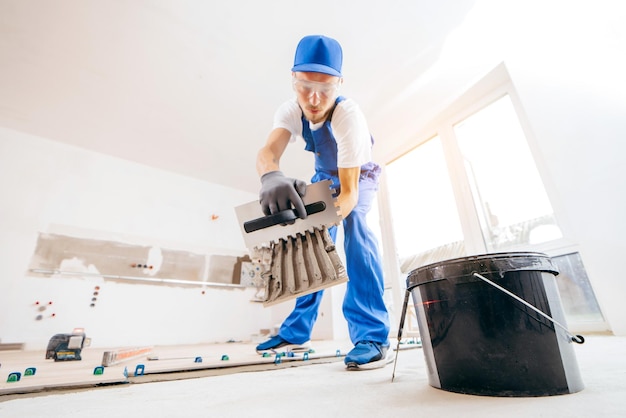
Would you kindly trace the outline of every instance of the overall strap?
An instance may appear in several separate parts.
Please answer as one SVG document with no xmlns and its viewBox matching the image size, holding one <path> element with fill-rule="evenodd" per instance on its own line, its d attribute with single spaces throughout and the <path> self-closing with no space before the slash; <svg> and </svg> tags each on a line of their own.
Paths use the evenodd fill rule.
<svg viewBox="0 0 626 418">
<path fill-rule="evenodd" d="M 308 120 L 304 117 L 304 112 L 302 112 L 302 118 L 301 116 L 302 124 L 302 135 L 305 140 L 306 145 L 305 146 L 305 151 L 315 152 L 315 145 L 313 137 Z M 339 103 L 346 99 L 346 98 L 342 96 L 338 96 L 335 101 L 335 103 L 331 109 L 324 123 L 327 124 L 331 123 L 332 116 L 336 108 Z"/>
</svg>

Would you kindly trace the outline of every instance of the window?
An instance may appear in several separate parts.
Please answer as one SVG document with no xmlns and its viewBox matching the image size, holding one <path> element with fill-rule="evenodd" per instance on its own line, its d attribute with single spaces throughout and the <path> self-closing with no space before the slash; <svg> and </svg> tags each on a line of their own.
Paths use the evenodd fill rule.
<svg viewBox="0 0 626 418">
<path fill-rule="evenodd" d="M 430 125 L 427 139 L 385 165 L 386 190 L 395 246 L 401 273 L 407 274 L 415 269 L 431 263 L 471 255 L 520 251 L 535 251 L 549 254 L 560 271 L 557 281 L 567 321 L 579 331 L 602 331 L 608 329 L 596 300 L 580 256 L 572 243 L 564 238 L 533 155 L 517 102 L 514 90 L 502 65 L 488 77 L 493 77 L 491 83 L 484 80 L 459 99 Z"/>
<path fill-rule="evenodd" d="M 397 252 L 403 265 L 401 269 L 405 273 L 417 266 L 445 259 L 463 255 L 463 235 L 453 192 L 439 136 L 436 136 L 428 141 L 386 166 L 387 186 L 391 201 L 390 208 Z"/>
<path fill-rule="evenodd" d="M 559 272 L 556 278 L 556 281 L 564 310 L 569 323 L 579 328 L 591 329 L 585 325 L 604 322 L 604 318 L 601 312 L 594 293 L 590 284 L 579 253 L 570 253 L 552 257 L 553 262 L 557 265 Z"/>
<path fill-rule="evenodd" d="M 454 133 L 463 158 L 463 162 L 481 228 L 483 239 L 488 252 L 500 252 L 562 238 L 560 230 L 556 224 L 554 214 L 527 143 L 527 141 L 509 96 L 505 95 L 466 119 L 454 125 Z"/>
</svg>

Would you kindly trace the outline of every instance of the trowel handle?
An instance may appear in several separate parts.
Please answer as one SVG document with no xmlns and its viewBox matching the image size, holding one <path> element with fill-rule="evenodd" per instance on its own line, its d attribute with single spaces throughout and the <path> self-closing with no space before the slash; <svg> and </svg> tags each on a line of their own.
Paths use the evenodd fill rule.
<svg viewBox="0 0 626 418">
<path fill-rule="evenodd" d="M 262 229 L 281 224 L 287 224 L 292 223 L 299 218 L 297 211 L 294 209 L 288 209 L 276 213 L 245 222 L 243 226 L 246 233 L 250 233 Z M 324 201 L 320 201 L 305 205 L 307 215 L 323 212 L 326 208 L 326 205 Z"/>
</svg>

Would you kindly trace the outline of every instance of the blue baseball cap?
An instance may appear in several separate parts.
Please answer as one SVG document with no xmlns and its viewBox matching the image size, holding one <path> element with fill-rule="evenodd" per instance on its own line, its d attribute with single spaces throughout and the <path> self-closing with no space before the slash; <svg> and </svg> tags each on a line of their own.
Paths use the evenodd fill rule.
<svg viewBox="0 0 626 418">
<path fill-rule="evenodd" d="M 294 64 L 292 72 L 314 72 L 328 74 L 334 76 L 342 77 L 341 73 L 343 56 L 340 44 L 334 39 L 321 35 L 313 35 L 302 38 L 298 44 L 295 55 Z"/>
</svg>

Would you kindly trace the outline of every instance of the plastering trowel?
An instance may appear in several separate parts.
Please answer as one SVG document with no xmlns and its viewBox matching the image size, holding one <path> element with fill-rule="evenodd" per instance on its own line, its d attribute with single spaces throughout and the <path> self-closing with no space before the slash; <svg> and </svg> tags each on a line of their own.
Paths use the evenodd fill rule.
<svg viewBox="0 0 626 418">
<path fill-rule="evenodd" d="M 263 303 L 267 306 L 297 297 L 312 293 L 334 285 L 346 282 L 348 278 L 344 267 L 327 228 L 340 224 L 341 218 L 330 179 L 308 185 L 303 200 L 308 216 L 303 220 L 295 209 L 288 209 L 265 217 L 259 202 L 255 201 L 235 208 L 246 246 L 250 250 L 252 260 L 260 266 L 265 293 Z"/>
</svg>

